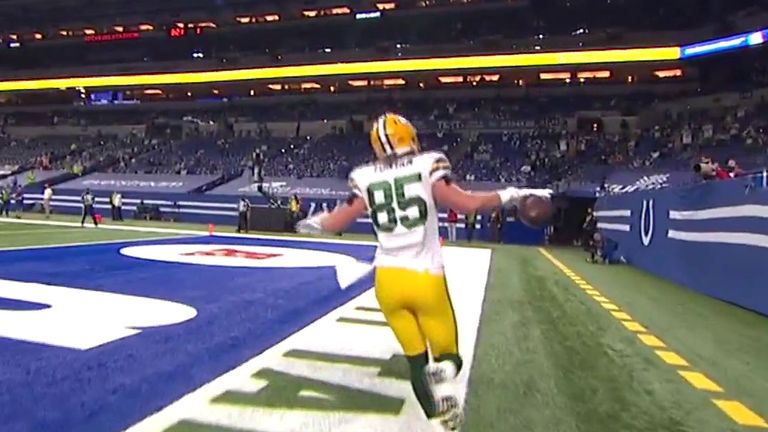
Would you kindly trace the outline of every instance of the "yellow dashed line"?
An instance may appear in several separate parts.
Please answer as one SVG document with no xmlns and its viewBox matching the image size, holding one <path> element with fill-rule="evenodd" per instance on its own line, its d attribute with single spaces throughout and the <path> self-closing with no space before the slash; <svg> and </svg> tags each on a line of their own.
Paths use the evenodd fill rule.
<svg viewBox="0 0 768 432">
<path fill-rule="evenodd" d="M 663 360 L 668 364 L 675 366 L 686 366 L 684 367 L 690 366 L 688 362 L 676 353 L 670 351 L 660 350 L 656 350 L 655 353 Z"/>
<path fill-rule="evenodd" d="M 667 346 L 662 341 L 654 335 L 646 334 L 638 334 L 638 338 L 644 343 L 648 346 L 656 348 L 663 348 Z"/>
<path fill-rule="evenodd" d="M 765 420 L 738 401 L 713 399 L 712 401 L 733 420 L 737 423 L 743 426 L 747 426 L 764 428 L 768 428 L 768 424 Z"/>
<path fill-rule="evenodd" d="M 637 332 L 638 338 L 646 345 L 653 348 L 666 348 L 666 344 L 656 336 L 647 333 L 647 329 L 639 323 L 634 321 L 631 316 L 626 313 L 601 294 L 587 282 L 577 275 L 543 248 L 538 248 L 541 253 L 560 270 L 570 278 L 576 285 L 594 298 L 601 306 L 609 311 L 613 317 L 620 321 L 624 327 L 633 332 Z M 740 425 L 768 429 L 768 422 L 740 402 L 733 400 L 712 399 L 713 403 L 735 422 Z M 676 370 L 680 375 L 695 388 L 703 391 L 714 392 L 725 392 L 719 385 L 700 372 L 687 370 Z M 676 367 L 690 367 L 689 363 L 679 355 L 671 351 L 657 349 L 653 351 L 667 364 Z"/>
<path fill-rule="evenodd" d="M 635 332 L 647 332 L 647 330 L 645 327 L 638 323 L 633 321 L 619 321 L 629 330 Z"/>
<path fill-rule="evenodd" d="M 696 388 L 700 390 L 715 392 L 723 392 L 723 390 L 720 386 L 703 374 L 699 372 L 691 371 L 678 371 L 678 373 L 692 385 Z"/>
<path fill-rule="evenodd" d="M 621 320 L 632 320 L 631 316 L 624 312 L 618 311 L 612 311 L 611 313 L 614 317 L 615 318 Z"/>
</svg>

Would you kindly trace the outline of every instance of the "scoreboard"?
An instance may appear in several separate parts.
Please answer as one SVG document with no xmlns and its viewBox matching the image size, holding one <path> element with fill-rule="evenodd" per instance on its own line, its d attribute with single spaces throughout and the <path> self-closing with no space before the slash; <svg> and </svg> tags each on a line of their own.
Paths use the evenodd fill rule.
<svg viewBox="0 0 768 432">
<path fill-rule="evenodd" d="M 180 38 L 184 38 L 190 36 L 199 36 L 203 34 L 203 27 L 196 27 L 190 28 L 177 26 L 173 26 L 168 29 L 168 37 L 175 39 Z"/>
</svg>

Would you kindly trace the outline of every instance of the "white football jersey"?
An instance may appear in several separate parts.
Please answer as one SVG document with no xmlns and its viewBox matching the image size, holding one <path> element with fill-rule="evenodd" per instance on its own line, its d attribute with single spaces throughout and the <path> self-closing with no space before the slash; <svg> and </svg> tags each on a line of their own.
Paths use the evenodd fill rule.
<svg viewBox="0 0 768 432">
<path fill-rule="evenodd" d="M 350 175 L 350 185 L 354 193 L 365 200 L 379 244 L 374 264 L 375 266 L 404 268 L 437 273 L 444 271 L 438 226 L 438 215 L 432 192 L 432 184 L 450 174 L 450 164 L 445 155 L 439 152 L 426 152 L 410 156 L 404 156 L 393 162 L 377 162 L 357 167 Z"/>
</svg>

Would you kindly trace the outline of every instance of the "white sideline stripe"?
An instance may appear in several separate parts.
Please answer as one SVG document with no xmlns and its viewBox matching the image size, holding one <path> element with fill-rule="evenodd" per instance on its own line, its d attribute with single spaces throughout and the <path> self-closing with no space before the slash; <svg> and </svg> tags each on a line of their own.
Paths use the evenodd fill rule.
<svg viewBox="0 0 768 432">
<path fill-rule="evenodd" d="M 145 204 L 158 205 L 167 205 L 171 206 L 180 205 L 195 207 L 228 208 L 233 209 L 237 209 L 237 204 L 187 201 L 181 201 L 175 202 L 163 200 L 143 200 Z M 79 206 L 82 199 L 78 196 L 58 195 L 54 195 L 51 202 L 52 205 L 73 205 L 69 203 L 62 203 L 56 200 L 71 201 L 76 201 Z M 37 194 L 24 194 L 25 199 L 31 198 L 33 203 L 38 202 L 42 202 L 44 196 Z M 138 199 L 124 198 L 122 203 L 130 203 L 137 204 L 142 200 Z M 253 207 L 267 207 L 263 205 L 253 205 Z M 109 205 L 107 204 L 96 204 L 96 206 L 103 205 Z M 106 197 L 100 199 L 107 201 Z"/>
<path fill-rule="evenodd" d="M 625 209 L 619 209 L 617 210 L 609 210 L 595 211 L 593 216 L 600 217 L 631 217 L 631 210 Z"/>
<path fill-rule="evenodd" d="M 77 231 L 77 228 L 69 228 L 65 229 L 47 229 L 25 230 L 0 231 L 0 235 L 7 235 L 28 234 L 38 234 L 53 233 L 66 232 Z"/>
<path fill-rule="evenodd" d="M 120 239 L 114 240 L 92 241 L 80 242 L 57 244 L 37 245 L 10 247 L 6 247 L 0 248 L 0 252 L 5 251 L 26 250 L 39 249 L 58 248 L 95 245 L 119 243 L 129 243 L 150 241 L 170 239 L 179 239 L 201 237 L 201 232 L 196 235 L 188 235 L 172 236 L 168 235 L 162 236 L 141 238 L 137 239 Z"/>
<path fill-rule="evenodd" d="M 669 230 L 668 235 L 669 238 L 683 241 L 707 243 L 719 243 L 759 247 L 768 248 L 768 235 L 739 232 L 691 232 L 675 230 Z"/>
<path fill-rule="evenodd" d="M 372 241 L 330 239 L 306 237 L 283 236 L 277 235 L 257 235 L 215 232 L 215 236 L 222 237 L 280 240 L 298 242 L 308 242 L 363 245 L 377 245 L 377 243 Z M 154 227 L 148 227 L 121 225 L 100 224 L 98 229 L 107 229 L 124 231 L 145 232 L 199 236 L 207 233 L 205 229 L 195 230 L 188 230 Z M 71 222 L 15 219 L 2 222 L 20 224 L 41 225 L 74 227 L 80 227 L 79 223 Z"/>
<path fill-rule="evenodd" d="M 625 224 L 609 223 L 598 222 L 597 227 L 601 229 L 618 231 L 629 232 L 630 230 L 630 226 L 629 224 Z"/>
<path fill-rule="evenodd" d="M 237 216 L 237 212 L 235 211 L 210 210 L 186 209 L 171 207 L 160 207 L 159 210 L 166 213 L 173 214 L 183 213 L 196 214 L 216 215 L 233 216 Z M 51 206 L 68 207 L 75 207 L 79 208 L 83 205 L 79 203 L 75 203 L 51 201 Z M 101 209 L 112 209 L 108 204 L 94 204 L 94 208 Z M 122 207 L 124 210 L 135 211 L 137 206 L 127 205 Z"/>
<path fill-rule="evenodd" d="M 764 205 L 746 204 L 747 205 L 728 206 L 699 210 L 683 211 L 669 210 L 669 218 L 676 220 L 702 220 L 726 218 L 754 217 L 763 218 L 768 218 L 768 205 Z"/>
</svg>

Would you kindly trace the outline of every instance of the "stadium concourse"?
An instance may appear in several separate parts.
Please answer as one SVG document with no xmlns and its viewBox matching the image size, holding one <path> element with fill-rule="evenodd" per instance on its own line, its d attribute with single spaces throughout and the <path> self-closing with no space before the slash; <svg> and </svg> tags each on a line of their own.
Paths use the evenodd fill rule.
<svg viewBox="0 0 768 432">
<path fill-rule="evenodd" d="M 0 223 L 3 342 L 4 362 L 2 404 L 3 430 L 120 430 L 141 431 L 424 430 L 395 343 L 370 292 L 370 278 L 338 280 L 320 269 L 279 269 L 296 266 L 304 253 L 335 267 L 353 266 L 346 274 L 366 274 L 354 263 L 372 252 L 367 235 L 344 241 L 294 237 L 209 235 L 205 225 L 130 222 L 126 225 L 83 229 L 63 215 L 54 221 L 33 219 Z M 632 268 L 588 265 L 579 252 L 565 248 L 534 248 L 489 245 L 474 249 L 463 243 L 445 248 L 450 289 L 457 300 L 463 349 L 472 362 L 467 399 L 465 430 L 628 431 L 721 431 L 768 427 L 758 413 L 768 412 L 765 391 L 768 375 L 760 359 L 766 358 L 768 327 L 764 318 L 663 281 Z M 14 313 L 38 310 L 47 300 L 44 287 L 61 286 L 72 300 L 99 307 L 68 305 L 63 299 L 52 306 L 64 314 L 78 311 L 80 324 L 60 322 L 67 331 L 36 333 L 6 326 Z M 113 306 L 122 310 L 115 316 L 100 314 Z"/>
</svg>

